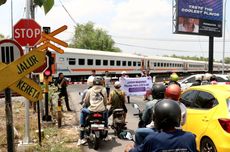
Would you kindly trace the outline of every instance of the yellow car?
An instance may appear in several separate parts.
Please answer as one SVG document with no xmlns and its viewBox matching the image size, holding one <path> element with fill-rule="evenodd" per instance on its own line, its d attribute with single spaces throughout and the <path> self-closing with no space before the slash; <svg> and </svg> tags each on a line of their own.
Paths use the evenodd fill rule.
<svg viewBox="0 0 230 152">
<path fill-rule="evenodd" d="M 230 152 L 230 85 L 204 85 L 202 86 L 198 86 L 190 88 L 181 94 L 180 100 L 187 108 L 187 119 L 185 124 L 182 128 L 186 131 L 189 131 L 195 134 L 196 136 L 197 149 L 202 152 Z"/>
</svg>

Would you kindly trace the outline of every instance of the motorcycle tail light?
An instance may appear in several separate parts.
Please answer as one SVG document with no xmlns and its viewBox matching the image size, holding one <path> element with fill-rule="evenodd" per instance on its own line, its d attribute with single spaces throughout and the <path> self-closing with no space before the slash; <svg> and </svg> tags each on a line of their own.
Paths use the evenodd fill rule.
<svg viewBox="0 0 230 152">
<path fill-rule="evenodd" d="M 94 116 L 92 117 L 98 118 L 102 117 L 102 114 L 96 113 L 92 115 Z"/>
<path fill-rule="evenodd" d="M 218 119 L 219 122 L 222 127 L 226 132 L 230 133 L 230 119 L 226 119 L 220 118 L 222 119 Z"/>
</svg>

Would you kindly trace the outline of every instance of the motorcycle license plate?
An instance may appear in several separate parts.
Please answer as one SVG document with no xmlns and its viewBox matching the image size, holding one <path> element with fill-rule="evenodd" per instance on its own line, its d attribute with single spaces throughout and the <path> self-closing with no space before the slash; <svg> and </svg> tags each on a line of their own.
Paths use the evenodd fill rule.
<svg viewBox="0 0 230 152">
<path fill-rule="evenodd" d="M 104 129 L 104 124 L 91 124 L 91 128 Z"/>
</svg>

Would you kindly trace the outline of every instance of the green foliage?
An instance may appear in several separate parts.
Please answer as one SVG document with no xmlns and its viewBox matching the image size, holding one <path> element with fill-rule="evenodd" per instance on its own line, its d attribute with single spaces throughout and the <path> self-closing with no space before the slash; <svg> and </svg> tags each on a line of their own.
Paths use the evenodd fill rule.
<svg viewBox="0 0 230 152">
<path fill-rule="evenodd" d="M 226 57 L 225 59 L 224 57 L 224 63 L 229 64 L 230 64 L 230 57 Z"/>
<path fill-rule="evenodd" d="M 202 61 L 208 61 L 208 58 L 193 56 L 178 56 L 174 54 L 170 56 L 166 55 L 164 56 L 169 57 L 178 58 L 187 60 L 191 60 Z"/>
<path fill-rule="evenodd" d="M 7 0 L 0 0 L 0 6 L 6 3 Z"/>
<path fill-rule="evenodd" d="M 54 0 L 45 0 L 43 4 L 44 10 L 46 15 L 49 11 L 50 11 L 54 4 Z"/>
<path fill-rule="evenodd" d="M 34 4 L 39 6 L 42 7 L 43 6 L 45 14 L 46 14 L 51 10 L 54 5 L 54 0 L 34 0 Z"/>
<path fill-rule="evenodd" d="M 2 40 L 6 37 L 4 35 L 0 34 L 0 40 Z"/>
<path fill-rule="evenodd" d="M 70 47 L 86 49 L 98 50 L 105 51 L 117 52 L 121 52 L 120 48 L 114 47 L 115 42 L 111 37 L 111 36 L 107 34 L 107 32 L 100 28 L 94 28 L 94 23 L 90 22 L 89 22 L 85 24 L 77 24 L 77 26 L 75 28 L 75 34 L 71 45 L 70 43 Z"/>
<path fill-rule="evenodd" d="M 41 8 L 44 2 L 44 0 L 34 0 L 34 4 L 40 6 Z"/>
</svg>

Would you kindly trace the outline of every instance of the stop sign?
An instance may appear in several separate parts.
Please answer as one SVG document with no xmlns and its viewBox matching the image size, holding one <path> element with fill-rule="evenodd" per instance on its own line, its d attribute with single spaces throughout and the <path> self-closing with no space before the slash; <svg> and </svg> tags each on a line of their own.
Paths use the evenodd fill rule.
<svg viewBox="0 0 230 152">
<path fill-rule="evenodd" d="M 41 38 L 41 27 L 35 20 L 31 19 L 22 19 L 18 21 L 14 26 L 13 32 L 14 38 L 21 46 L 26 46 L 33 47 Z"/>
</svg>

